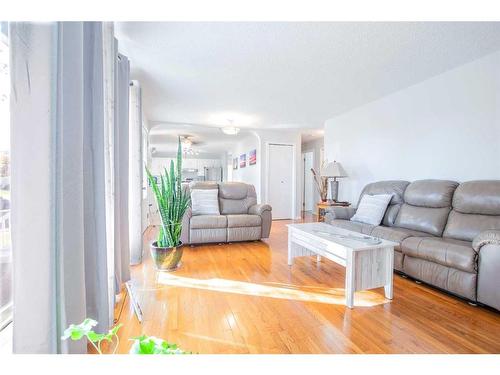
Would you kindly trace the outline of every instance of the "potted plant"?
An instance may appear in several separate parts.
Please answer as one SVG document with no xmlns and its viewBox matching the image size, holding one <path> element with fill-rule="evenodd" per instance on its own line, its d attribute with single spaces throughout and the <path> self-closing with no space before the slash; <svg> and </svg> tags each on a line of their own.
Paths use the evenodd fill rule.
<svg viewBox="0 0 500 375">
<path fill-rule="evenodd" d="M 182 219 L 189 205 L 190 199 L 189 193 L 181 186 L 182 156 L 182 152 L 180 136 L 178 140 L 177 160 L 175 166 L 173 159 L 170 164 L 170 172 L 165 168 L 164 173 L 159 176 L 157 181 L 146 167 L 149 182 L 154 193 L 161 221 L 157 240 L 150 244 L 151 255 L 157 270 L 162 271 L 171 271 L 177 269 L 183 253 L 182 244 L 180 240 L 182 228 Z"/>
<path fill-rule="evenodd" d="M 328 186 L 328 177 L 322 176 L 321 176 L 312 168 L 311 167 L 311 172 L 312 172 L 315 183 L 316 188 L 320 196 L 320 198 L 322 202 L 326 202 L 327 200 Z"/>
</svg>

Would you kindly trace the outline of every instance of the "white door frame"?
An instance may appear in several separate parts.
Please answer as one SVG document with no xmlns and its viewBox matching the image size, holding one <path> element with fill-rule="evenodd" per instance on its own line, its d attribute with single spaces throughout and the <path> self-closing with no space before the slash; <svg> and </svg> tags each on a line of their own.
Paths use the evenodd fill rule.
<svg viewBox="0 0 500 375">
<path fill-rule="evenodd" d="M 312 156 L 312 164 L 314 168 L 315 158 L 314 151 L 312 150 L 308 150 L 310 151 L 303 151 L 301 154 L 302 179 L 301 189 L 301 204 L 302 212 L 305 211 L 305 201 L 306 203 L 305 196 L 306 183 L 305 178 L 306 173 L 305 166 L 305 154 L 311 154 Z M 313 181 L 309 181 L 313 185 L 312 188 L 312 195 L 313 193 L 312 200 L 313 200 L 312 204 L 311 211 L 314 211 L 314 186 Z"/>
<path fill-rule="evenodd" d="M 265 142 L 266 158 L 266 184 L 265 188 L 266 202 L 269 198 L 270 172 L 270 161 L 269 152 L 270 146 L 274 145 L 283 146 L 292 146 L 292 153 L 293 157 L 292 164 L 292 200 L 291 205 L 292 209 L 290 217 L 293 219 L 297 219 L 296 212 L 296 196 L 297 192 L 296 159 L 296 143 L 269 142 Z"/>
</svg>

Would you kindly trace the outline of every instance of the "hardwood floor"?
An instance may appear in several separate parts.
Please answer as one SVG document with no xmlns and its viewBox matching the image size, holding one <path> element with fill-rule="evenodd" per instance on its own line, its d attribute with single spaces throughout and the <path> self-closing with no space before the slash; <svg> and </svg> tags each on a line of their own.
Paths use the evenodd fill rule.
<svg viewBox="0 0 500 375">
<path fill-rule="evenodd" d="M 128 339 L 143 333 L 163 338 L 176 343 L 185 350 L 200 353 L 500 353 L 500 313 L 480 307 L 473 307 L 461 300 L 397 275 L 394 280 L 394 301 L 383 298 L 383 288 L 371 291 L 356 293 L 354 310 L 344 307 L 344 268 L 324 259 L 318 265 L 313 257 L 297 258 L 291 269 L 287 264 L 287 221 L 274 221 L 270 238 L 261 242 L 253 242 L 185 247 L 182 266 L 177 272 L 156 274 L 147 251 L 143 264 L 132 268 L 132 278 L 135 294 L 142 310 L 144 320 L 141 326 L 136 318 L 128 296 L 124 299 L 123 306 L 117 306 L 116 312 L 124 326 L 120 332 L 119 353 L 127 353 L 131 345 Z M 145 235 L 147 243 L 157 231 L 152 227 Z"/>
</svg>

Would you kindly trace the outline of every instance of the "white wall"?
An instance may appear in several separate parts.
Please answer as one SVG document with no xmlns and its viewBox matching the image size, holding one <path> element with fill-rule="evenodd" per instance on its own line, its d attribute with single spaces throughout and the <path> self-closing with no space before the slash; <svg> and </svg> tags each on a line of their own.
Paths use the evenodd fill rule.
<svg viewBox="0 0 500 375">
<path fill-rule="evenodd" d="M 258 203 L 261 201 L 261 181 L 260 174 L 262 163 L 259 138 L 255 134 L 251 134 L 237 140 L 231 148 L 228 154 L 232 164 L 232 159 L 238 157 L 238 169 L 232 171 L 231 181 L 236 181 L 243 182 L 254 185 L 256 190 Z M 253 165 L 249 165 L 249 152 L 254 149 L 257 149 L 257 164 Z M 239 167 L 239 158 L 241 154 L 246 154 L 246 167 L 242 168 Z"/>
<path fill-rule="evenodd" d="M 356 202 L 363 185 L 373 181 L 389 179 L 400 179 L 411 180 L 428 178 L 449 179 L 460 181 L 475 179 L 500 179 L 500 51 L 454 69 L 398 92 L 326 121 L 325 128 L 325 157 L 342 163 L 350 177 L 341 180 L 339 199 Z"/>
<path fill-rule="evenodd" d="M 296 164 L 294 170 L 296 183 L 291 188 L 295 197 L 295 216 L 300 218 L 300 213 L 302 201 L 301 192 L 302 177 L 301 162 L 301 146 L 300 131 L 296 130 L 282 129 L 278 130 L 255 130 L 252 135 L 243 138 L 234 144 L 228 153 L 231 154 L 231 158 L 239 157 L 242 153 L 247 153 L 247 166 L 242 169 L 233 170 L 232 181 L 240 181 L 252 184 L 255 186 L 259 203 L 268 203 L 266 190 L 268 173 L 267 166 L 267 145 L 270 143 L 283 143 L 293 145 L 295 149 L 294 156 L 294 160 L 289 161 Z M 257 164 L 252 166 L 248 166 L 248 152 L 253 149 L 257 149 Z"/>
<path fill-rule="evenodd" d="M 307 142 L 301 144 L 302 153 L 303 153 L 312 151 L 314 156 L 314 165 L 313 167 L 317 173 L 320 173 L 321 157 L 321 149 L 324 148 L 324 139 L 322 136 L 321 138 Z M 320 195 L 317 190 L 315 184 L 313 188 L 314 196 L 314 203 L 320 202 Z"/>
</svg>

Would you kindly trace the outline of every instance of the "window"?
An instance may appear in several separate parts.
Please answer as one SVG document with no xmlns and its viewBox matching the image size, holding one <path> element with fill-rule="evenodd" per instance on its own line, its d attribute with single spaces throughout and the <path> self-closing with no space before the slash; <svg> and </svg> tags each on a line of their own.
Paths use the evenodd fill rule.
<svg viewBox="0 0 500 375">
<path fill-rule="evenodd" d="M 9 53 L 6 32 L 6 23 L 2 22 L 0 29 L 0 331 L 12 320 L 12 257 L 10 231 L 10 119 L 9 98 L 10 86 L 9 63 Z"/>
</svg>

